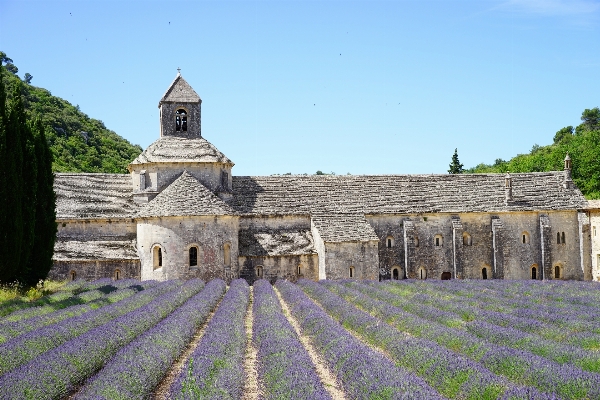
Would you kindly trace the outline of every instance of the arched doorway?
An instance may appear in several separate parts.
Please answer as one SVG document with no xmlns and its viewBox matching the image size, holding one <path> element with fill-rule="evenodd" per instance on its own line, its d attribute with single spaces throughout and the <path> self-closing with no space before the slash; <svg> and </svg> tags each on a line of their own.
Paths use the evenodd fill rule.
<svg viewBox="0 0 600 400">
<path fill-rule="evenodd" d="M 482 279 L 484 279 L 484 280 L 488 279 L 487 274 L 487 268 L 484 267 L 482 270 Z"/>
<path fill-rule="evenodd" d="M 536 280 L 537 278 L 537 269 L 535 266 L 531 268 L 531 279 Z"/>
<path fill-rule="evenodd" d="M 443 272 L 441 276 L 441 279 L 444 280 L 450 280 L 451 278 L 451 273 L 449 272 Z"/>
<path fill-rule="evenodd" d="M 427 278 L 427 272 L 425 268 L 421 266 L 417 272 L 417 278 L 423 280 Z"/>
<path fill-rule="evenodd" d="M 394 280 L 398 280 L 399 278 L 399 272 L 397 268 L 394 268 L 392 271 L 392 279 Z"/>
</svg>

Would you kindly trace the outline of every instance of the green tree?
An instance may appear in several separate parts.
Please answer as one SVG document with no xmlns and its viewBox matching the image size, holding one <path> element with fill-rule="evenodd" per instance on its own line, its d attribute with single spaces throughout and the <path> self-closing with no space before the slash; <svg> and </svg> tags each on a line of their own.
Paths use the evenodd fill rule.
<svg viewBox="0 0 600 400">
<path fill-rule="evenodd" d="M 563 128 L 556 132 L 556 133 L 553 140 L 555 144 L 560 142 L 567 137 L 573 136 L 574 130 L 573 126 L 568 126 Z"/>
<path fill-rule="evenodd" d="M 0 230 L 0 248 L 7 249 L 7 236 L 8 234 L 6 217 L 8 208 L 7 207 L 7 163 L 6 136 L 8 129 L 7 125 L 8 123 L 6 111 L 6 89 L 4 83 L 4 68 L 0 61 L 0 226 L 5 228 Z M 0 281 L 4 282 L 8 282 L 9 272 L 5 264 L 3 262 L 0 266 Z M 6 55 L 0 51 L 0 59 Z"/>
<path fill-rule="evenodd" d="M 461 164 L 458 157 L 457 149 L 456 148 L 452 157 L 452 161 L 450 165 L 449 164 L 450 169 L 448 171 L 449 174 L 460 174 L 464 171 L 462 162 Z"/>
<path fill-rule="evenodd" d="M 595 130 L 600 128 L 600 108 L 596 107 L 592 109 L 585 109 L 582 114 L 581 119 L 583 122 L 583 124 L 587 130 Z"/>
<path fill-rule="evenodd" d="M 54 182 L 54 175 L 52 171 L 52 155 L 50 151 L 41 119 L 37 118 L 33 126 L 35 145 L 35 155 L 37 167 L 37 192 L 35 216 L 35 229 L 33 243 L 32 247 L 33 251 L 30 255 L 27 281 L 33 283 L 46 278 L 53 264 L 52 259 L 57 229 L 56 220 L 56 197 L 53 186 Z"/>
<path fill-rule="evenodd" d="M 27 73 L 25 73 L 23 81 L 28 84 L 31 84 L 31 81 L 33 77 L 31 74 Z"/>
</svg>

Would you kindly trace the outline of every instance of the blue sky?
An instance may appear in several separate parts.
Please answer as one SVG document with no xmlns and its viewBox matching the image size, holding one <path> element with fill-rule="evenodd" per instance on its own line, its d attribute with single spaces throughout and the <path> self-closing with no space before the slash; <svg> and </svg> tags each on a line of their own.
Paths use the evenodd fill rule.
<svg viewBox="0 0 600 400">
<path fill-rule="evenodd" d="M 130 141 L 145 147 L 158 138 L 158 101 L 176 75 L 178 66 L 202 99 L 202 134 L 235 162 L 234 175 L 330 172 L 345 174 L 446 173 L 455 147 L 465 168 L 528 152 L 534 144 L 549 145 L 555 132 L 566 125 L 578 125 L 582 110 L 600 106 L 599 2 L 586 0 L 438 1 L 94 1 L 0 1 L 0 49 L 15 61 L 21 77 L 27 72 L 34 76 L 32 82 L 67 100 Z"/>
</svg>

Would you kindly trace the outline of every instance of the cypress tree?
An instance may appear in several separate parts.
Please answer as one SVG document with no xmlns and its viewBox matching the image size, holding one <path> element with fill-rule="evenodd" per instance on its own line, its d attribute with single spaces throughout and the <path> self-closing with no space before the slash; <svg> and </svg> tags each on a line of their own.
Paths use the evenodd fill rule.
<svg viewBox="0 0 600 400">
<path fill-rule="evenodd" d="M 33 133 L 33 122 L 25 120 L 26 122 L 22 131 L 22 146 L 23 162 L 21 176 L 21 182 L 23 197 L 22 213 L 23 217 L 23 227 L 22 252 L 17 273 L 19 281 L 31 285 L 38 282 L 33 277 L 37 275 L 30 267 L 29 259 L 34 251 L 34 239 L 36 228 L 36 210 L 38 185 L 37 162 L 34 136 Z"/>
<path fill-rule="evenodd" d="M 35 155 L 37 167 L 37 189 L 35 219 L 35 229 L 32 250 L 29 260 L 29 276 L 27 280 L 32 284 L 35 283 L 41 279 L 45 279 L 52 266 L 52 258 L 57 229 L 55 208 L 56 204 L 56 197 L 53 186 L 54 180 L 54 175 L 52 171 L 52 155 L 45 134 L 44 128 L 41 119 L 37 118 L 33 126 L 35 145 Z"/>
<path fill-rule="evenodd" d="M 450 165 L 449 164 L 450 169 L 448 171 L 449 174 L 460 174 L 464 171 L 462 162 L 461 164 L 458 157 L 457 149 L 455 149 L 455 151 L 452 157 L 452 161 Z"/>
<path fill-rule="evenodd" d="M 4 251 L 6 254 L 7 244 L 7 238 L 8 232 L 6 222 L 7 209 L 6 186 L 7 163 L 6 144 L 7 125 L 6 102 L 6 91 L 4 83 L 4 67 L 0 64 L 0 228 L 0 249 L 5 249 Z M 0 261 L 0 282 L 8 282 L 7 268 L 6 267 L 5 261 Z"/>
<path fill-rule="evenodd" d="M 24 195 L 21 174 L 23 170 L 23 139 L 25 135 L 26 123 L 25 113 L 21 96 L 20 84 L 16 84 L 8 113 L 6 135 L 6 168 L 5 172 L 6 204 L 6 227 L 6 239 L 4 248 L 3 276 L 6 283 L 18 280 L 18 274 L 23 248 L 24 227 L 23 208 Z"/>
</svg>

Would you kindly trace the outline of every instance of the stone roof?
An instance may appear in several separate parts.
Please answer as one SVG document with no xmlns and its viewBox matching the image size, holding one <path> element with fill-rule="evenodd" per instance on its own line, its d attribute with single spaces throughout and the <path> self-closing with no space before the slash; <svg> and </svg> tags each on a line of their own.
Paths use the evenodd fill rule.
<svg viewBox="0 0 600 400">
<path fill-rule="evenodd" d="M 67 260 L 71 261 L 76 260 L 135 260 L 139 259 L 136 249 L 136 244 L 135 240 L 63 240 L 59 239 L 55 242 L 53 259 L 58 261 L 63 260 Z"/>
<path fill-rule="evenodd" d="M 178 74 L 161 99 L 160 102 L 180 102 L 178 103 L 189 102 L 196 103 L 202 101 L 198 95 L 194 90 L 180 74 Z"/>
<path fill-rule="evenodd" d="M 89 219 L 132 218 L 138 209 L 137 204 L 133 202 L 131 176 L 127 174 L 66 173 L 65 173 L 56 173 L 54 187 L 57 197 L 56 210 L 58 219 Z"/>
<path fill-rule="evenodd" d="M 232 161 L 229 159 L 214 146 L 204 138 L 190 138 L 171 136 L 163 136 L 154 142 L 139 155 L 130 165 L 160 162 L 190 162 L 213 163 L 221 163 L 234 165 Z"/>
<path fill-rule="evenodd" d="M 324 214 L 340 211 L 367 214 L 403 214 L 426 213 L 496 212 L 537 210 L 582 209 L 588 204 L 579 189 L 563 189 L 564 172 L 524 173 L 511 174 L 513 201 L 505 203 L 505 174 L 383 175 L 306 175 L 250 177 L 233 176 L 233 199 L 228 203 L 241 213 L 265 215 L 272 214 Z"/>
<path fill-rule="evenodd" d="M 314 249 L 313 238 L 310 230 L 261 230 L 245 229 L 239 231 L 239 256 L 271 256 L 294 255 L 316 254 L 316 250 Z"/>
<path fill-rule="evenodd" d="M 191 216 L 212 215 L 237 215 L 235 211 L 203 185 L 193 176 L 185 170 L 177 179 L 148 203 L 140 208 L 138 216 L 143 217 Z"/>
<path fill-rule="evenodd" d="M 586 209 L 600 209 L 600 200 L 588 200 Z"/>
<path fill-rule="evenodd" d="M 360 242 L 373 240 L 378 241 L 379 239 L 373 228 L 368 222 L 363 214 L 347 212 L 335 212 L 333 213 L 312 214 L 311 218 L 312 222 L 319 232 L 321 239 L 325 242 Z"/>
</svg>

